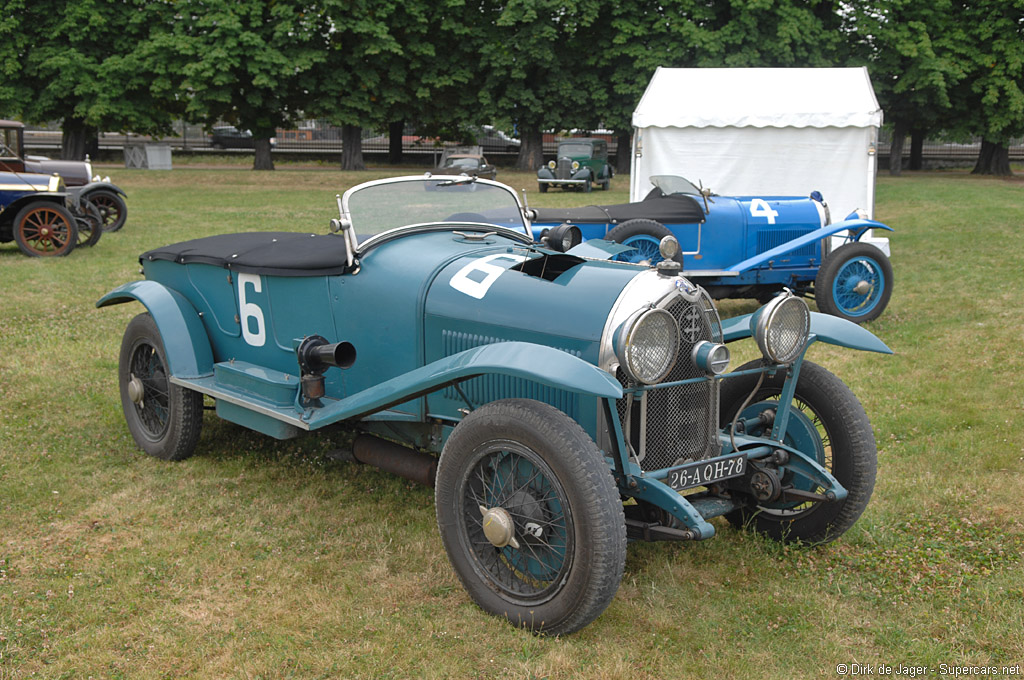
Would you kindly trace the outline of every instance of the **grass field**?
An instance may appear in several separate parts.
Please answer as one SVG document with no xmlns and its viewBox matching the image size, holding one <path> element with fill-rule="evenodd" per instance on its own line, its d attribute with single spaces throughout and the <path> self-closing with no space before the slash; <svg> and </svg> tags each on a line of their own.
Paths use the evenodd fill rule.
<svg viewBox="0 0 1024 680">
<path fill-rule="evenodd" d="M 703 544 L 631 544 L 622 586 L 608 610 L 587 629 L 564 639 L 537 638 L 488 616 L 472 604 L 450 568 L 435 527 L 432 492 L 366 467 L 333 461 L 324 455 L 338 443 L 318 436 L 281 443 L 207 416 L 198 456 L 174 465 L 138 453 L 122 418 L 115 377 L 121 333 L 138 304 L 95 310 L 94 301 L 113 287 L 138 277 L 137 255 L 150 247 L 204 235 L 244 230 L 326 231 L 336 194 L 356 182 L 384 175 L 280 165 L 274 174 L 191 165 L 165 173 L 100 168 L 129 192 L 127 227 L 57 262 L 24 258 L 12 243 L 0 248 L 0 678 L 421 678 L 764 678 L 835 677 L 838 664 L 929 666 L 1000 666 L 1024 663 L 1024 432 L 1024 181 L 973 178 L 961 173 L 912 174 L 879 180 L 877 217 L 890 224 L 896 287 L 889 309 L 870 328 L 896 351 L 893 357 L 815 346 L 810 355 L 850 383 L 871 417 L 879 447 L 878 485 L 865 515 L 839 542 L 814 550 L 779 546 L 716 521 L 719 535 Z M 627 200 L 626 180 L 617 178 L 610 194 L 530 194 L 530 204 L 553 206 Z M 534 190 L 532 175 L 501 172 L 500 180 Z M 753 302 L 723 303 L 724 315 L 747 312 Z"/>
</svg>

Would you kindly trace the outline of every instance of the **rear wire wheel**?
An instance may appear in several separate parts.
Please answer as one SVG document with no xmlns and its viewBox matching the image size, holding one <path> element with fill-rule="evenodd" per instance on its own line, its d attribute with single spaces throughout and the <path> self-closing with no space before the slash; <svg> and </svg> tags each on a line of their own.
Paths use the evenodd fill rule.
<svg viewBox="0 0 1024 680">
<path fill-rule="evenodd" d="M 660 253 L 660 242 L 664 237 L 673 235 L 671 231 L 660 222 L 649 219 L 638 218 L 626 221 L 610 230 L 605 238 L 620 244 L 630 246 L 636 249 L 618 254 L 613 260 L 644 264 L 654 266 L 663 259 Z M 675 259 L 682 264 L 682 256 L 678 255 Z"/>
<path fill-rule="evenodd" d="M 148 312 L 131 319 L 123 337 L 119 362 L 119 383 L 122 406 L 129 430 L 139 447 L 150 455 L 165 460 L 180 460 L 191 456 L 199 440 L 202 425 L 203 399 L 200 393 L 172 384 L 163 342 L 155 322 Z"/>
<path fill-rule="evenodd" d="M 533 400 L 511 399 L 489 403 L 465 417 L 448 439 L 437 467 L 436 508 L 440 533 L 453 568 L 473 600 L 486 611 L 532 631 L 549 635 L 572 633 L 591 622 L 609 605 L 620 584 L 625 562 L 626 536 L 622 505 L 609 468 L 592 439 L 568 416 L 551 406 Z"/>
<path fill-rule="evenodd" d="M 854 394 L 840 379 L 823 367 L 805 360 L 801 367 L 788 427 L 783 439 L 785 443 L 810 456 L 836 478 L 849 493 L 845 500 L 833 502 L 781 502 L 751 506 L 730 513 L 725 517 L 736 527 L 748 526 L 777 540 L 796 543 L 819 544 L 835 540 L 853 525 L 866 508 L 874 487 L 877 465 L 876 445 L 868 417 Z M 723 380 L 721 394 L 721 425 L 729 427 L 737 411 L 756 386 L 758 374 Z M 777 409 L 785 378 L 784 371 L 779 371 L 773 376 L 767 375 L 743 412 L 743 418 L 753 418 L 760 412 Z M 782 480 L 803 491 L 820 492 L 803 480 Z M 761 361 L 754 361 L 739 367 L 737 371 L 756 368 Z M 767 436 L 771 433 L 751 430 L 750 435 Z"/>
</svg>

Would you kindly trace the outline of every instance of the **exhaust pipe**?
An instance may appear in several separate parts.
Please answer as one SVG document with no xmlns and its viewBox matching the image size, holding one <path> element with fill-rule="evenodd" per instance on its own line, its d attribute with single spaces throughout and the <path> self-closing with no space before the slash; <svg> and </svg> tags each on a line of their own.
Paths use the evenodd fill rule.
<svg viewBox="0 0 1024 680">
<path fill-rule="evenodd" d="M 359 463 L 371 465 L 385 471 L 429 487 L 434 488 L 437 468 L 437 459 L 431 455 L 367 434 L 360 434 L 352 442 L 351 457 Z"/>
</svg>

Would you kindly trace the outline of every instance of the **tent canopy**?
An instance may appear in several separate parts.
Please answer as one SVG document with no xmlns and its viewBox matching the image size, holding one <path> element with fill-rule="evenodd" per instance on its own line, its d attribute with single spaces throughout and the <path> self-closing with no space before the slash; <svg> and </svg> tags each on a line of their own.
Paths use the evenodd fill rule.
<svg viewBox="0 0 1024 680">
<path fill-rule="evenodd" d="M 633 127 L 798 127 L 879 127 L 883 118 L 865 68 L 709 68 L 679 69 L 658 67 L 633 115 Z"/>
</svg>

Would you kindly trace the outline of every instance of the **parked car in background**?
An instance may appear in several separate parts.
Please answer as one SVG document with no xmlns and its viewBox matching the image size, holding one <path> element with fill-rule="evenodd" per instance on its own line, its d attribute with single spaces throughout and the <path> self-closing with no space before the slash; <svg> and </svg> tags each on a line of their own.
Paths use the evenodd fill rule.
<svg viewBox="0 0 1024 680">
<path fill-rule="evenodd" d="M 893 230 L 888 226 L 850 213 L 843 222 L 833 223 L 823 197 L 816 191 L 808 197 L 749 196 L 725 197 L 698 188 L 683 177 L 664 175 L 651 177 L 653 188 L 642 202 L 568 209 L 530 209 L 535 238 L 541 238 L 549 228 L 568 223 L 579 227 L 583 239 L 606 239 L 633 247 L 617 256 L 619 260 L 655 264 L 661 260 L 659 245 L 664 236 L 673 235 L 682 247 L 677 259 L 683 266 L 683 274 L 704 286 L 715 298 L 750 297 L 765 302 L 787 287 L 799 295 L 812 295 L 821 311 L 859 323 L 875 320 L 887 306 L 893 287 L 893 271 L 888 257 L 877 246 L 859 240 L 869 229 Z M 833 249 L 832 235 L 845 233 L 845 242 Z"/>
<path fill-rule="evenodd" d="M 609 188 L 614 171 L 608 160 L 607 142 L 603 139 L 591 138 L 574 138 L 559 142 L 555 159 L 537 171 L 539 190 L 543 194 L 551 186 L 557 186 L 566 189 L 573 188 L 590 192 L 593 184 L 597 184 L 603 191 Z"/>
<path fill-rule="evenodd" d="M 224 234 L 156 248 L 139 256 L 145 278 L 115 288 L 96 303 L 101 307 L 138 300 L 147 310 L 128 323 L 121 345 L 118 380 L 126 425 L 140 448 L 159 459 L 180 460 L 192 454 L 200 441 L 205 398 L 213 399 L 220 418 L 282 440 L 342 422 L 357 432 L 349 457 L 435 487 L 437 525 L 453 569 L 475 602 L 486 611 L 535 632 L 555 635 L 575 632 L 598 617 L 614 597 L 625 568 L 627 540 L 704 540 L 718 531 L 708 520 L 718 516 L 781 541 L 816 544 L 835 540 L 854 524 L 868 503 L 875 481 L 876 449 L 870 423 L 858 400 L 839 378 L 804 357 L 815 341 L 889 354 L 890 350 L 869 331 L 841 319 L 810 312 L 801 298 L 782 293 L 753 314 L 722 321 L 706 291 L 682 276 L 671 259 L 655 267 L 606 260 L 609 250 L 584 242 L 587 257 L 535 244 L 514 190 L 487 179 L 424 175 L 371 181 L 345 191 L 331 234 L 283 232 Z M 747 338 L 756 341 L 761 357 L 728 374 L 729 343 Z"/>
<path fill-rule="evenodd" d="M 59 174 L 64 181 L 67 192 L 91 203 L 99 210 L 103 223 L 103 231 L 116 231 L 123 227 L 127 218 L 126 195 L 124 191 L 105 178 L 94 175 L 91 163 L 87 157 L 86 161 L 52 160 L 43 156 L 27 156 L 24 151 L 24 124 L 18 121 L 0 120 L 0 171 L 51 175 Z"/>
<path fill-rule="evenodd" d="M 211 127 L 210 143 L 213 148 L 220 149 L 255 149 L 255 143 L 253 135 L 250 130 L 240 130 L 230 124 Z M 271 138 L 270 143 L 272 147 L 276 145 L 276 138 Z"/>
<path fill-rule="evenodd" d="M 512 137 L 503 131 L 491 125 L 482 125 L 471 129 L 476 139 L 476 143 L 481 149 L 483 153 L 519 153 L 521 146 L 521 140 Z"/>
<path fill-rule="evenodd" d="M 450 147 L 445 149 L 439 165 L 431 171 L 432 174 L 443 175 L 463 175 L 479 177 L 489 179 L 495 179 L 497 174 L 497 168 L 488 162 L 481 152 L 479 147 Z"/>
</svg>

